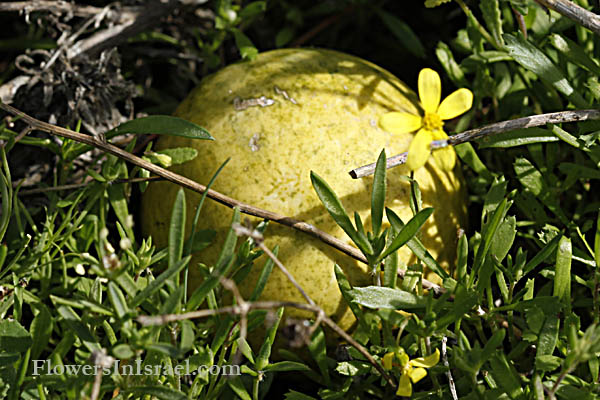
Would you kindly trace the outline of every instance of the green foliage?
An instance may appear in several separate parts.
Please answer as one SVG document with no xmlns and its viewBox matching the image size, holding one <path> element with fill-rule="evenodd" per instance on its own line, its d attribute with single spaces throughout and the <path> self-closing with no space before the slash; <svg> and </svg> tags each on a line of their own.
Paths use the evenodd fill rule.
<svg viewBox="0 0 600 400">
<path fill-rule="evenodd" d="M 301 357 L 284 344 L 282 309 L 228 309 L 232 296 L 222 282 L 240 282 L 251 268 L 262 268 L 249 302 L 257 301 L 275 265 L 271 258 L 259 266 L 255 239 L 239 239 L 232 227 L 215 265 L 203 265 L 190 256 L 211 244 L 216 232 L 201 228 L 203 196 L 196 209 L 190 209 L 181 190 L 172 208 L 168 247 L 159 250 L 133 226 L 137 194 L 148 184 L 129 180 L 150 175 L 110 155 L 94 158 L 82 171 L 90 179 L 80 187 L 56 190 L 78 170 L 75 162 L 90 146 L 31 133 L 23 137 L 5 119 L 0 126 L 0 317 L 0 398 L 76 398 L 91 396 L 94 374 L 36 375 L 35 359 L 49 362 L 52 367 L 109 365 L 117 358 L 122 366 L 161 367 L 158 374 L 136 376 L 114 373 L 103 376 L 99 398 L 191 398 L 266 398 L 281 391 L 288 399 L 391 398 L 395 391 L 359 350 L 345 343 L 335 351 L 327 346 L 335 334 L 314 324 L 318 316 L 291 324 L 308 351 Z M 447 373 L 451 373 L 459 399 L 598 398 L 600 339 L 600 202 L 596 189 L 600 175 L 600 122 L 588 121 L 520 129 L 456 146 L 469 191 L 469 224 L 457 237 L 457 263 L 446 272 L 417 236 L 425 221 L 435 218 L 435 210 L 421 207 L 419 184 L 410 178 L 412 219 L 403 222 L 385 203 L 386 185 L 396 184 L 386 177 L 384 150 L 377 160 L 371 200 L 371 233 L 357 214 L 350 217 L 329 184 L 312 172 L 313 187 L 331 216 L 363 254 L 373 272 L 373 286 L 353 288 L 341 268 L 334 266 L 338 285 L 358 323 L 351 335 L 380 363 L 385 355 L 402 347 L 411 360 L 432 354 L 447 342 L 446 361 L 426 370 L 429 375 L 414 385 L 413 398 L 452 398 Z M 473 109 L 458 120 L 447 122 L 448 131 L 458 132 L 499 121 L 557 111 L 599 107 L 599 37 L 555 11 L 546 11 L 530 0 L 429 1 L 408 16 L 394 2 L 349 0 L 330 2 L 239 2 L 220 0 L 209 3 L 213 24 L 198 30 L 194 44 L 156 34 L 137 37 L 134 41 L 159 40 L 179 49 L 190 48 L 203 60 L 202 75 L 231 61 L 231 53 L 250 60 L 260 50 L 292 44 L 315 45 L 365 54 L 398 73 L 407 83 L 419 67 L 435 67 L 451 85 L 470 88 L 475 96 Z M 203 128 L 171 117 L 154 115 L 127 122 L 105 134 L 109 141 L 129 132 L 136 134 L 126 149 L 132 151 L 142 133 L 164 134 L 213 139 Z M 43 202 L 34 201 L 14 176 L 20 147 L 47 153 L 58 161 L 43 185 Z M 153 151 L 148 144 L 143 158 L 165 167 L 204 156 L 189 148 Z M 159 325 L 143 325 L 143 317 L 197 312 L 206 312 L 202 318 L 170 320 Z M 443 283 L 435 290 L 423 290 L 423 269 L 435 272 Z M 240 375 L 212 374 L 199 366 L 240 366 Z M 405 266 L 398 261 L 397 250 L 405 245 L 415 254 L 416 264 Z M 203 283 L 188 294 L 187 273 L 191 268 L 204 275 Z M 56 46 L 33 29 L 27 42 L 38 48 Z M 191 234 L 185 230 L 186 213 L 195 212 Z M 387 371 L 398 382 L 403 373 L 397 364 Z M 179 365 L 199 372 L 188 376 L 175 373 Z M 299 385 L 285 381 L 291 371 L 302 381 Z M 178 102 L 161 93 L 158 103 Z M 231 224 L 238 224 L 243 217 L 236 209 Z M 266 222 L 256 229 L 269 235 Z M 415 62 L 398 63 L 402 58 L 414 57 Z M 175 57 L 168 63 L 182 65 Z"/>
</svg>

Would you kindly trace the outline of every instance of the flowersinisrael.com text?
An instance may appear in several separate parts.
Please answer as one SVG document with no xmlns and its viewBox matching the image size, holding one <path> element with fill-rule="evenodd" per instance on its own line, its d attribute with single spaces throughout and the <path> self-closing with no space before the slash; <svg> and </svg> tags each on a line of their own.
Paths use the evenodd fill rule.
<svg viewBox="0 0 600 400">
<path fill-rule="evenodd" d="M 50 360 L 32 360 L 33 366 L 33 371 L 32 375 L 36 376 L 43 375 L 96 375 L 100 373 L 107 375 L 117 374 L 122 375 L 140 375 L 151 376 L 192 375 L 206 373 L 213 375 L 241 375 L 240 365 L 201 365 L 196 367 L 192 367 L 188 359 L 182 363 L 175 366 L 165 365 L 144 365 L 141 359 L 137 359 L 132 363 L 122 363 L 117 359 L 112 366 L 107 368 L 99 365 L 61 364 L 51 365 Z"/>
</svg>

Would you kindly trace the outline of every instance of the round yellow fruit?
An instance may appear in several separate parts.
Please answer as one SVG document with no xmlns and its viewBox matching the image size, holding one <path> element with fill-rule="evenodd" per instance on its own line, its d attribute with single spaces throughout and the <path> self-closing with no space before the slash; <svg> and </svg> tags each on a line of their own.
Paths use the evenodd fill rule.
<svg viewBox="0 0 600 400">
<path fill-rule="evenodd" d="M 175 115 L 203 126 L 215 137 L 215 141 L 192 140 L 175 136 L 161 136 L 156 148 L 193 147 L 198 150 L 198 158 L 172 169 L 205 185 L 225 159 L 231 159 L 212 186 L 215 190 L 246 203 L 313 224 L 320 229 L 350 243 L 348 238 L 323 207 L 311 185 L 310 170 L 324 178 L 335 191 L 351 216 L 357 210 L 368 228 L 372 178 L 352 179 L 347 171 L 375 161 L 384 147 L 388 156 L 406 151 L 413 135 L 385 132 L 378 125 L 379 117 L 390 110 L 420 113 L 414 93 L 403 83 L 388 72 L 362 59 L 335 51 L 316 49 L 283 49 L 262 53 L 254 60 L 231 65 L 204 79 L 178 108 Z M 312 299 L 346 330 L 355 320 L 341 296 L 334 273 L 334 263 L 340 264 L 354 286 L 373 284 L 367 267 L 305 234 L 271 222 L 264 235 L 267 247 L 279 246 L 279 258 Z M 455 260 L 457 227 L 464 226 L 466 204 L 462 178 L 457 166 L 454 172 L 441 171 L 429 163 L 414 174 L 422 193 L 423 205 L 434 207 L 436 211 L 420 231 L 420 240 L 446 270 Z M 168 182 L 151 183 L 142 198 L 142 227 L 145 234 L 152 235 L 158 245 L 166 245 L 171 209 L 178 187 Z M 208 265 L 216 261 L 232 217 L 232 209 L 208 200 L 202 209 L 199 228 L 217 230 L 216 242 L 193 258 L 190 269 L 194 283 L 195 263 L 202 262 Z M 412 216 L 409 202 L 410 186 L 402 176 L 410 173 L 402 166 L 388 170 L 386 206 L 392 208 L 406 223 Z M 275 267 L 260 299 L 304 302 L 303 298 L 279 270 Z M 253 289 L 263 264 L 258 260 L 240 288 L 242 295 L 247 299 Z M 187 191 L 188 233 L 200 195 Z M 405 246 L 400 251 L 400 260 L 408 265 L 417 260 Z M 307 316 L 295 310 L 286 310 L 288 316 Z"/>
</svg>

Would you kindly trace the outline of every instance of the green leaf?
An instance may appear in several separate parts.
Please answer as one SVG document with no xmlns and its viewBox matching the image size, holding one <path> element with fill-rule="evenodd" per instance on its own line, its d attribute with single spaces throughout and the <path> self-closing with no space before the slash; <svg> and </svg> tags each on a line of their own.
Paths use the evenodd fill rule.
<svg viewBox="0 0 600 400">
<path fill-rule="evenodd" d="M 130 307 L 136 307 L 140 305 L 144 300 L 146 300 L 162 287 L 166 282 L 169 279 L 176 274 L 187 265 L 191 258 L 191 256 L 187 256 L 176 263 L 160 274 L 157 278 L 152 281 L 140 292 L 132 299 L 130 303 Z"/>
<path fill-rule="evenodd" d="M 249 60 L 253 60 L 258 55 L 258 51 L 251 41 L 243 32 L 236 28 L 232 28 L 231 30 L 234 35 L 236 45 L 241 55 L 242 59 Z"/>
<path fill-rule="evenodd" d="M 381 152 L 378 158 L 374 175 L 371 204 L 371 215 L 373 234 L 377 237 L 380 231 L 383 217 L 383 213 L 386 193 L 386 160 L 385 149 L 381 151 Z"/>
<path fill-rule="evenodd" d="M 547 55 L 522 37 L 522 35 L 515 36 L 505 33 L 504 38 L 510 55 L 523 67 L 533 72 L 543 81 L 551 85 L 561 93 L 568 97 L 571 102 L 577 107 L 581 108 L 585 108 L 589 105 L 585 100 L 571 85 L 567 79 L 560 70 L 556 67 Z"/>
<path fill-rule="evenodd" d="M 264 289 L 267 283 L 269 277 L 272 271 L 274 266 L 274 262 L 272 258 L 267 258 L 262 270 L 257 281 L 255 285 L 252 293 L 248 300 L 249 301 L 254 301 L 258 300 Z M 273 254 L 277 257 L 279 250 L 279 246 L 277 245 L 272 250 Z"/>
<path fill-rule="evenodd" d="M 334 266 L 334 270 L 336 277 L 337 283 L 343 298 L 356 318 L 359 322 L 359 325 L 363 315 L 361 308 L 352 302 L 353 298 L 351 293 L 352 287 L 348 279 L 345 275 L 341 267 L 336 263 Z"/>
<path fill-rule="evenodd" d="M 120 360 L 126 360 L 135 357 L 135 353 L 131 347 L 130 345 L 123 343 L 115 346 L 112 350 L 112 354 Z"/>
<path fill-rule="evenodd" d="M 382 308 L 395 309 L 413 309 L 424 308 L 426 303 L 423 298 L 412 293 L 401 290 L 378 286 L 369 286 L 367 287 L 355 287 L 349 291 L 352 297 L 353 302 L 372 309 Z"/>
<path fill-rule="evenodd" d="M 522 389 L 521 384 L 516 372 L 503 353 L 498 353 L 490 359 L 491 373 L 497 385 L 512 399 L 521 399 L 525 397 Z"/>
<path fill-rule="evenodd" d="M 494 256 L 499 263 L 505 258 L 512 246 L 516 235 L 516 218 L 513 216 L 508 216 L 503 220 L 498 229 L 490 248 L 490 254 Z"/>
<path fill-rule="evenodd" d="M 240 376 L 236 376 L 226 380 L 228 385 L 235 394 L 242 400 L 252 400 L 252 398 L 245 387 Z"/>
<path fill-rule="evenodd" d="M 556 257 L 556 264 L 553 295 L 557 297 L 560 301 L 564 303 L 569 307 L 571 303 L 571 271 L 572 249 L 571 240 L 568 238 L 563 236 L 559 242 Z"/>
<path fill-rule="evenodd" d="M 275 336 L 280 322 L 283 315 L 284 308 L 280 307 L 276 312 L 276 316 L 272 322 L 272 325 L 268 328 L 266 337 L 260 349 L 259 353 L 257 357 L 255 367 L 256 365 L 257 370 L 262 371 L 268 365 L 272 347 L 274 342 Z"/>
<path fill-rule="evenodd" d="M 548 369 L 544 368 L 541 363 L 544 363 L 548 360 L 543 357 L 552 355 L 556 347 L 558 340 L 560 320 L 555 314 L 547 314 L 543 324 L 538 335 L 537 349 L 536 354 L 536 369 L 544 371 L 548 371 Z"/>
<path fill-rule="evenodd" d="M 112 130 L 106 133 L 107 138 L 128 133 L 139 134 L 154 134 L 176 136 L 180 136 L 193 139 L 201 139 L 214 140 L 210 133 L 203 128 L 192 122 L 176 117 L 164 115 L 154 115 L 140 118 L 138 118 L 121 124 Z"/>
<path fill-rule="evenodd" d="M 113 282 L 108 282 L 108 297 L 115 311 L 118 318 L 123 319 L 127 315 L 129 311 L 126 303 L 125 298 L 122 292 L 117 285 Z"/>
<path fill-rule="evenodd" d="M 2 320 L 0 323 L 0 349 L 4 352 L 16 352 L 23 353 L 31 347 L 33 342 L 31 335 L 19 322 L 12 320 Z"/>
<path fill-rule="evenodd" d="M 476 172 L 479 176 L 483 177 L 487 181 L 491 181 L 492 175 L 489 171 L 485 165 L 478 156 L 473 147 L 471 143 L 467 142 L 453 147 L 461 160 L 463 162 Z"/>
<path fill-rule="evenodd" d="M 554 134 L 545 129 L 534 127 L 530 128 L 524 129 L 519 129 L 501 134 L 483 138 L 477 141 L 480 145 L 479 148 L 507 148 L 526 145 L 536 143 L 540 143 L 555 142 L 559 140 Z"/>
<path fill-rule="evenodd" d="M 549 40 L 552 45 L 573 63 L 580 66 L 597 75 L 600 75 L 600 68 L 594 60 L 588 56 L 585 50 L 575 42 L 564 36 L 554 33 L 549 36 Z"/>
<path fill-rule="evenodd" d="M 247 341 L 243 338 L 241 337 L 237 339 L 238 347 L 241 352 L 251 364 L 255 364 L 255 359 L 251 348 Z"/>
<path fill-rule="evenodd" d="M 239 16 L 242 21 L 246 21 L 249 19 L 261 14 L 266 11 L 266 1 L 253 1 L 245 6 L 240 12 Z"/>
<path fill-rule="evenodd" d="M 478 369 L 495 353 L 497 347 L 501 346 L 506 334 L 506 329 L 501 329 L 497 330 L 487 342 L 481 352 Z"/>
<path fill-rule="evenodd" d="M 372 254 L 372 249 L 370 243 L 360 236 L 354 227 L 347 213 L 336 194 L 326 182 L 322 178 L 312 171 L 311 170 L 310 176 L 313 187 L 322 203 L 334 220 L 352 240 L 364 254 Z"/>
<path fill-rule="evenodd" d="M 329 368 L 327 356 L 327 350 L 325 334 L 322 328 L 319 325 L 316 329 L 308 345 L 308 348 L 312 357 L 316 362 L 319 369 L 325 381 L 325 385 L 329 386 L 330 384 Z"/>
<path fill-rule="evenodd" d="M 455 60 L 451 50 L 444 42 L 440 41 L 437 46 L 435 53 L 440 63 L 448 76 L 456 86 L 461 87 L 467 87 L 468 83 L 465 78 L 464 73 L 460 66 Z"/>
<path fill-rule="evenodd" d="M 499 4 L 499 0 L 480 0 L 480 8 L 482 12 L 483 17 L 490 32 L 497 45 L 501 46 L 505 45 L 502 36 L 503 33 L 501 16 Z"/>
<path fill-rule="evenodd" d="M 310 368 L 304 364 L 298 362 L 290 361 L 282 361 L 267 365 L 264 370 L 266 371 L 275 372 L 300 371 L 310 371 Z"/>
<path fill-rule="evenodd" d="M 185 238 L 186 208 L 185 193 L 182 187 L 180 188 L 177 193 L 173 206 L 169 227 L 168 248 L 168 266 L 171 267 L 181 260 Z"/>
<path fill-rule="evenodd" d="M 507 210 L 508 202 L 506 197 L 500 204 L 492 216 L 489 223 L 485 227 L 482 236 L 482 241 L 478 247 L 468 285 L 470 287 L 474 280 L 476 274 L 480 272 L 493 241 L 497 230 Z"/>
<path fill-rule="evenodd" d="M 31 358 L 33 360 L 38 359 L 39 356 L 48 344 L 53 328 L 53 321 L 48 307 L 41 303 L 31 305 L 38 311 L 33 320 L 30 327 L 31 337 L 32 335 Z"/>
<path fill-rule="evenodd" d="M 415 236 L 408 241 L 407 245 L 416 257 L 421 261 L 432 271 L 444 278 L 449 277 L 448 273 L 444 270 L 428 251 L 419 239 Z M 386 208 L 386 216 L 395 230 L 400 231 L 404 225 L 403 221 L 395 214 L 393 210 Z"/>
<path fill-rule="evenodd" d="M 383 259 L 400 248 L 401 247 L 414 237 L 429 217 L 430 217 L 434 210 L 433 208 L 429 207 L 418 212 L 407 224 L 402 227 L 388 248 L 380 255 L 379 260 Z M 441 277 L 448 277 L 447 273 Z"/>
<path fill-rule="evenodd" d="M 525 275 L 530 272 L 540 264 L 554 253 L 558 246 L 559 240 L 560 242 L 562 236 L 558 235 L 549 242 L 524 266 L 523 270 L 523 274 Z"/>
<path fill-rule="evenodd" d="M 424 59 L 426 56 L 425 49 L 419 38 L 410 27 L 409 25 L 392 14 L 386 12 L 378 8 L 377 13 L 386 27 L 387 27 L 401 44 L 415 56 Z"/>
<path fill-rule="evenodd" d="M 178 148 L 171 148 L 157 151 L 156 153 L 168 156 L 171 160 L 171 165 L 175 165 L 182 164 L 186 162 L 190 161 L 196 158 L 199 152 L 196 149 L 188 147 L 180 147 Z"/>
</svg>

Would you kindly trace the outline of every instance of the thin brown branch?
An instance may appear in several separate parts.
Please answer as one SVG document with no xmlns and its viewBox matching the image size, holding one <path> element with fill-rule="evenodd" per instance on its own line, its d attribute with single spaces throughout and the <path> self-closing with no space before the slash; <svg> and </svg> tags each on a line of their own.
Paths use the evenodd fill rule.
<svg viewBox="0 0 600 400">
<path fill-rule="evenodd" d="M 88 186 L 90 182 L 85 182 L 74 184 L 69 184 L 51 187 L 23 190 L 19 192 L 19 196 L 27 196 L 44 193 L 58 191 L 79 189 L 80 188 Z M 110 182 L 111 184 L 130 183 L 137 183 L 155 181 L 160 180 L 164 179 L 158 176 L 157 176 L 147 177 L 148 178 L 143 177 L 127 179 L 118 179 L 114 181 Z"/>
<path fill-rule="evenodd" d="M 449 145 L 457 145 L 463 143 L 486 138 L 495 135 L 519 129 L 522 129 L 551 124 L 586 121 L 587 120 L 600 120 L 600 110 L 594 109 L 585 110 L 565 111 L 536 115 L 509 120 L 491 124 L 483 127 L 470 130 L 450 136 L 448 139 L 435 141 L 431 143 L 431 148 L 434 149 L 445 147 Z M 372 175 L 375 169 L 376 163 L 373 163 L 353 169 L 349 173 L 352 178 L 356 179 Z M 408 152 L 398 154 L 387 159 L 386 168 L 389 169 L 405 163 Z"/>
<path fill-rule="evenodd" d="M 94 16 L 102 12 L 103 8 L 73 3 L 65 1 L 51 1 L 31 0 L 29 1 L 0 2 L 0 12 L 17 12 L 27 14 L 33 12 L 49 12 L 55 14 L 67 14 L 79 17 L 87 17 Z M 130 18 L 132 11 L 132 7 L 122 7 L 117 10 L 113 10 L 106 16 L 112 21 L 117 22 L 121 20 Z"/>
<path fill-rule="evenodd" d="M 313 28 L 308 31 L 295 40 L 290 44 L 290 47 L 298 47 L 302 46 L 307 42 L 324 30 L 335 23 L 350 13 L 354 8 L 354 6 L 347 6 L 344 10 L 337 14 L 335 14 L 323 20 Z"/>
<path fill-rule="evenodd" d="M 243 203 L 214 190 L 210 189 L 188 178 L 151 163 L 120 148 L 92 136 L 83 134 L 38 120 L 7 104 L 0 103 L 0 108 L 11 114 L 19 117 L 35 129 L 66 138 L 95 147 L 105 152 L 116 156 L 137 166 L 145 169 L 169 181 L 177 184 L 185 188 L 201 194 L 207 191 L 207 197 L 224 205 L 231 208 L 237 207 L 244 214 L 270 220 L 308 234 L 351 257 L 367 265 L 367 260 L 359 250 L 308 223 Z M 423 279 L 423 288 L 432 290 L 436 293 L 440 293 L 445 290 L 435 283 Z M 403 278 L 404 272 L 399 271 L 399 275 Z"/>
<path fill-rule="evenodd" d="M 263 309 L 276 309 L 282 307 L 290 307 L 299 309 L 309 311 L 321 316 L 322 321 L 328 326 L 337 334 L 358 350 L 368 361 L 372 365 L 376 368 L 389 384 L 395 387 L 396 385 L 392 378 L 362 345 L 355 340 L 324 313 L 320 307 L 313 305 L 284 301 L 259 301 L 245 303 L 249 310 Z M 207 309 L 189 312 L 181 314 L 170 314 L 155 316 L 138 316 L 137 321 L 144 326 L 155 325 L 162 325 L 171 322 L 225 314 L 240 315 L 245 311 L 238 305 L 211 309 Z"/>
<path fill-rule="evenodd" d="M 590 30 L 597 35 L 600 35 L 600 16 L 585 9 L 574 2 L 569 0 L 534 0 L 539 4 L 556 12 L 572 20 Z"/>
</svg>

